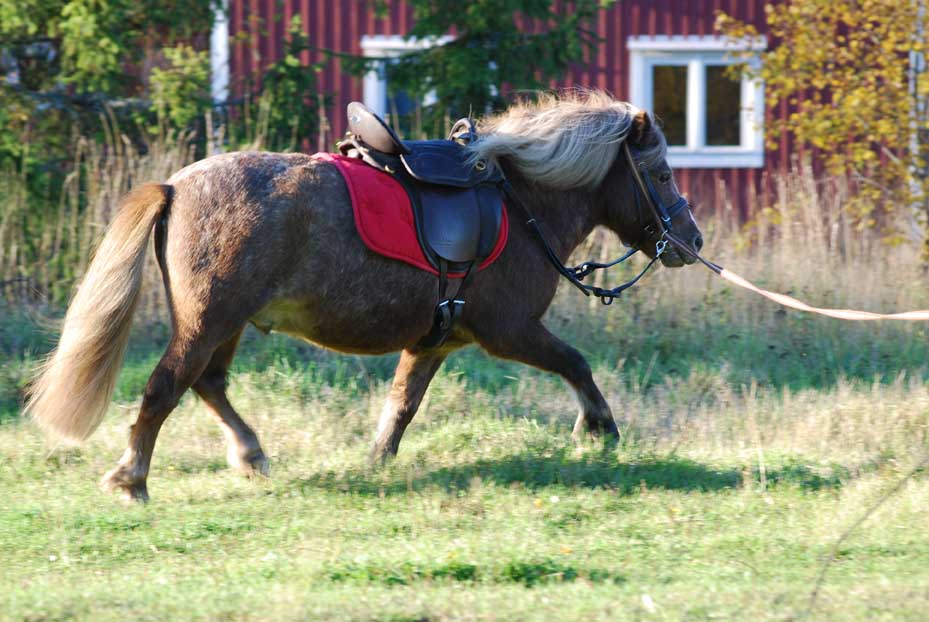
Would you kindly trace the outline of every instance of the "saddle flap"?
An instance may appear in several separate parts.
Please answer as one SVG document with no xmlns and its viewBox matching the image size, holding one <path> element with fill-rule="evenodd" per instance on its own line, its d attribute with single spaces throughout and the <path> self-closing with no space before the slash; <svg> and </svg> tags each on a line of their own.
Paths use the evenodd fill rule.
<svg viewBox="0 0 929 622">
<path fill-rule="evenodd" d="M 407 141 L 409 152 L 402 155 L 401 159 L 407 171 L 414 179 L 431 184 L 464 188 L 470 188 L 483 183 L 496 183 L 502 179 L 502 175 L 497 169 L 487 166 L 473 166 L 468 163 L 468 153 L 465 147 L 454 141 L 442 140 Z"/>
<path fill-rule="evenodd" d="M 436 255 L 450 262 L 468 262 L 477 258 L 482 235 L 481 210 L 475 191 L 431 186 L 423 186 L 418 189 L 422 212 L 422 234 L 427 245 Z"/>
<path fill-rule="evenodd" d="M 493 186 L 482 185 L 475 188 L 480 214 L 480 237 L 477 254 L 478 258 L 485 258 L 492 253 L 500 237 L 504 216 L 503 198 L 499 189 Z"/>
</svg>

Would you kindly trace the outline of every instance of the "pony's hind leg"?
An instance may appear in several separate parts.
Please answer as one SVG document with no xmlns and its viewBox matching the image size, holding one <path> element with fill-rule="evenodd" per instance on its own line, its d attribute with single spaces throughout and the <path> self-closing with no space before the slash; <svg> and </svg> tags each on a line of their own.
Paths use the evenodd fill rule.
<svg viewBox="0 0 929 622">
<path fill-rule="evenodd" d="M 144 393 L 139 415 L 131 428 L 128 446 L 116 467 L 105 475 L 101 483 L 107 489 L 120 491 L 129 499 L 144 501 L 148 499 L 146 482 L 154 447 L 160 427 L 179 402 L 182 395 L 204 371 L 214 348 L 203 342 L 181 340 L 175 335 L 150 377 Z"/>
<path fill-rule="evenodd" d="M 231 405 L 226 395 L 226 382 L 229 368 L 243 330 L 239 330 L 234 336 L 222 344 L 213 354 L 205 370 L 193 385 L 194 391 L 204 400 L 211 414 L 223 431 L 227 444 L 227 460 L 230 466 L 237 469 L 247 476 L 259 475 L 268 476 L 268 462 L 255 433 L 241 418 Z"/>
</svg>

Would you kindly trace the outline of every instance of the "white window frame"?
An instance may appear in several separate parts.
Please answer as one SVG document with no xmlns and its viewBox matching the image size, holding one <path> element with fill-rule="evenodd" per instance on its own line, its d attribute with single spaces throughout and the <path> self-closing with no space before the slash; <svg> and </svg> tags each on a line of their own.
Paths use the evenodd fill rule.
<svg viewBox="0 0 929 622">
<path fill-rule="evenodd" d="M 411 52 L 427 49 L 435 45 L 442 45 L 452 41 L 453 37 L 446 35 L 441 37 L 422 39 L 412 38 L 408 39 L 402 35 L 364 35 L 361 39 L 361 47 L 363 56 L 370 58 L 391 58 L 398 57 Z M 384 118 L 390 112 L 386 109 L 387 93 L 387 83 L 384 62 L 380 62 L 378 66 L 365 74 L 363 81 L 363 100 L 365 105 Z M 423 105 L 429 105 L 430 99 L 434 101 L 435 95 L 430 93 L 424 99 Z"/>
<path fill-rule="evenodd" d="M 210 71 L 211 95 L 214 105 L 224 104 L 228 100 L 230 79 L 230 69 L 229 62 L 230 58 L 229 41 L 228 0 L 221 0 L 214 4 L 213 12 L 214 18 L 210 38 Z"/>
<path fill-rule="evenodd" d="M 749 51 L 762 51 L 768 46 L 764 36 L 753 39 L 735 40 L 717 36 L 631 36 L 627 43 L 630 56 L 630 103 L 649 111 L 653 111 L 653 67 L 672 65 L 688 67 L 686 112 L 687 126 L 686 145 L 668 147 L 668 161 L 671 166 L 679 168 L 759 168 L 764 166 L 764 84 L 744 77 L 741 81 L 741 103 L 740 144 L 736 146 L 720 146 L 706 145 L 705 138 L 706 110 L 706 67 L 736 64 L 745 60 L 734 53 Z"/>
</svg>

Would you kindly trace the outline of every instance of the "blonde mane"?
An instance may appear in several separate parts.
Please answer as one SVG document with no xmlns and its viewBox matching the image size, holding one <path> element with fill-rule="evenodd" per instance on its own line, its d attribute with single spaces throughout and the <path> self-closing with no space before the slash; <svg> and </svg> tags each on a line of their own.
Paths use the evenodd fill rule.
<svg viewBox="0 0 929 622">
<path fill-rule="evenodd" d="M 542 185 L 559 190 L 597 186 L 602 182 L 618 155 L 621 146 L 632 128 L 633 118 L 640 110 L 628 103 L 615 100 L 605 92 L 596 90 L 541 94 L 536 100 L 516 103 L 504 112 L 484 119 L 479 124 L 480 139 L 470 146 L 472 161 L 483 160 L 496 166 L 504 159 L 514 167 L 520 175 Z M 659 143 L 642 155 L 643 160 L 665 155 L 665 142 L 659 130 Z"/>
</svg>

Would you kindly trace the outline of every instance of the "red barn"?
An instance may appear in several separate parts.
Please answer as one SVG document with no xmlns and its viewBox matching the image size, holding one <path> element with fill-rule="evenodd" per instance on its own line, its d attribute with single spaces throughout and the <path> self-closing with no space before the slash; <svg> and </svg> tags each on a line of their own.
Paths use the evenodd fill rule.
<svg viewBox="0 0 929 622">
<path fill-rule="evenodd" d="M 719 211 L 728 201 L 745 216 L 764 203 L 770 173 L 787 167 L 788 149 L 784 142 L 775 152 L 764 148 L 764 121 L 772 114 L 787 114 L 786 108 L 765 111 L 762 85 L 747 81 L 735 82 L 724 76 L 726 66 L 736 62 L 732 45 L 714 33 L 716 14 L 721 10 L 764 31 L 764 0 L 623 0 L 600 12 L 595 27 L 603 42 L 593 57 L 569 70 L 553 87 L 597 87 L 660 115 L 670 144 L 669 159 L 681 187 L 701 208 Z M 412 11 L 405 0 L 393 0 L 386 15 L 379 18 L 368 4 L 359 0 L 228 0 L 228 20 L 219 20 L 212 37 L 214 96 L 219 97 L 281 56 L 290 17 L 299 14 L 312 47 L 340 52 L 378 57 L 400 54 L 417 44 L 403 39 L 412 24 Z M 375 71 L 362 79 L 343 72 L 339 58 L 327 63 L 319 78 L 320 91 L 333 96 L 325 111 L 328 130 L 318 143 L 329 148 L 345 131 L 345 106 L 352 100 L 362 100 L 381 113 L 388 107 L 386 82 Z M 304 52 L 303 63 L 323 61 L 322 52 Z M 741 46 L 765 47 L 764 39 Z"/>
</svg>

